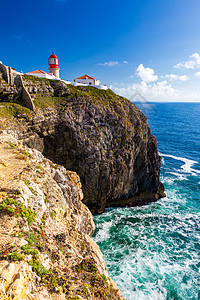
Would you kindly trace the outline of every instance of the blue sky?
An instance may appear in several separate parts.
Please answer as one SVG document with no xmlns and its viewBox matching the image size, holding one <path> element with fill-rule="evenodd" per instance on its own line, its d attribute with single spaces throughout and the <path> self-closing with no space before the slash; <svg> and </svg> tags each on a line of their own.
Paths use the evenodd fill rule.
<svg viewBox="0 0 200 300">
<path fill-rule="evenodd" d="M 138 92 L 150 101 L 200 101 L 200 0 L 129 0 L 123 1 L 111 0 L 93 1 L 55 0 L 1 1 L 1 19 L 0 60 L 7 65 L 11 66 L 20 71 L 26 72 L 38 69 L 48 71 L 47 60 L 53 49 L 60 59 L 61 77 L 70 81 L 79 76 L 86 74 L 93 76 L 109 86 L 116 92 L 129 98 Z"/>
</svg>

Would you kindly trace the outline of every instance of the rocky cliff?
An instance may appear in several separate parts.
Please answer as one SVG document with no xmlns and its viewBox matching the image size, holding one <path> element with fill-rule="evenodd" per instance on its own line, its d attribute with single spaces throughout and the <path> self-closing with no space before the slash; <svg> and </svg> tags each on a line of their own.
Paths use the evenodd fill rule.
<svg viewBox="0 0 200 300">
<path fill-rule="evenodd" d="M 77 299 L 103 299 L 108 300 L 113 299 L 124 299 L 115 283 L 109 277 L 100 250 L 90 237 L 94 230 L 94 225 L 91 212 L 82 202 L 83 195 L 79 176 L 75 173 L 67 170 L 62 166 L 53 163 L 44 157 L 39 151 L 26 147 L 10 134 L 1 131 L 0 138 L 0 299 L 12 299 L 16 300 L 31 299 L 41 300 L 52 299 Z"/>
<path fill-rule="evenodd" d="M 114 206 L 141 205 L 158 199 L 164 195 L 164 189 L 160 181 L 160 157 L 158 153 L 156 140 L 147 123 L 147 119 L 136 106 L 125 98 L 115 95 L 111 90 L 105 91 L 90 87 L 75 87 L 60 81 L 53 81 L 19 74 L 1 63 L 0 68 L 0 237 L 0 299 L 35 299 L 39 300 L 50 299 L 108 299 L 124 299 L 117 286 L 109 277 L 100 250 L 91 238 L 94 228 L 91 212 L 102 213 L 106 207 Z"/>
<path fill-rule="evenodd" d="M 83 186 L 84 202 L 92 212 L 102 213 L 106 207 L 115 206 L 127 206 L 142 205 L 151 201 L 155 201 L 164 195 L 164 189 L 160 181 L 160 157 L 158 153 L 156 140 L 149 127 L 146 118 L 136 106 L 128 100 L 115 94 L 110 90 L 105 91 L 90 87 L 74 87 L 58 81 L 54 81 L 28 76 L 23 76 L 24 85 L 31 96 L 35 107 L 33 112 L 24 108 L 20 104 L 20 93 L 15 86 L 10 86 L 11 92 L 5 85 L 0 94 L 0 99 L 9 101 L 13 90 L 14 94 L 18 93 L 17 103 L 3 104 L 0 111 L 2 126 L 14 129 L 20 139 L 30 147 L 40 150 L 46 157 L 70 170 L 77 172 L 80 177 Z"/>
</svg>

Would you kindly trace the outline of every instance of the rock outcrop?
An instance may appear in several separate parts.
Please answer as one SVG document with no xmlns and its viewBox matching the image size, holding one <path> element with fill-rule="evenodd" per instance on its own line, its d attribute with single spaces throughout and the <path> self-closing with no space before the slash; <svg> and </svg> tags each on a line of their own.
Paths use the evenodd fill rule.
<svg viewBox="0 0 200 300">
<path fill-rule="evenodd" d="M 39 151 L 25 147 L 13 136 L 2 132 L 0 136 L 0 263 L 0 299 L 12 299 L 16 300 L 31 299 L 41 300 L 50 299 L 103 299 L 107 300 L 114 299 L 124 299 L 119 290 L 108 275 L 102 255 L 98 247 L 91 238 L 94 229 L 94 225 L 91 212 L 82 202 L 83 195 L 79 176 L 75 173 L 67 170 L 62 166 L 53 163 L 44 157 Z"/>
<path fill-rule="evenodd" d="M 17 132 L 20 139 L 30 147 L 40 150 L 46 157 L 70 170 L 77 172 L 80 177 L 83 186 L 84 202 L 92 212 L 102 213 L 106 207 L 115 206 L 127 206 L 142 205 L 157 200 L 164 195 L 164 189 L 160 181 L 160 162 L 161 158 L 158 153 L 156 140 L 149 127 L 145 116 L 135 105 L 125 98 L 116 95 L 110 90 L 105 91 L 90 87 L 73 87 L 62 82 L 45 80 L 29 76 L 24 76 L 24 84 L 33 98 L 36 109 L 32 114 L 18 112 L 17 117 Z"/>
</svg>

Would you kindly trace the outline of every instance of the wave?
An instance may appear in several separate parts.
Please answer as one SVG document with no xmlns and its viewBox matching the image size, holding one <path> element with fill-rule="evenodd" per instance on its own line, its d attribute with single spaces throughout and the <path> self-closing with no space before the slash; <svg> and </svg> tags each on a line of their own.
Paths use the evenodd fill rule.
<svg viewBox="0 0 200 300">
<path fill-rule="evenodd" d="M 108 222 L 103 222 L 105 223 L 101 224 L 101 231 L 100 229 L 97 235 L 96 234 L 95 241 L 98 242 L 102 242 L 109 239 L 110 235 L 110 231 L 109 233 L 111 227 L 113 226 L 113 220 L 112 220 Z"/>
<path fill-rule="evenodd" d="M 197 294 L 199 259 L 198 244 L 199 246 L 200 235 L 198 230 L 199 226 L 199 214 L 193 211 L 181 210 L 177 204 L 179 200 L 179 196 L 172 192 L 169 199 L 152 204 L 145 207 L 136 208 L 119 208 L 106 213 L 101 216 L 104 222 L 97 224 L 97 234 L 94 240 L 103 242 L 101 245 L 110 275 L 119 286 L 124 296 L 128 300 L 133 300 L 137 299 L 144 300 L 190 299 L 197 299 Z M 109 237 L 107 241 L 104 238 Z"/>
<path fill-rule="evenodd" d="M 160 152 L 160 155 L 166 157 L 174 159 L 180 161 L 184 162 L 184 165 L 181 166 L 181 168 L 184 173 L 188 173 L 194 175 L 200 174 L 200 170 L 196 170 L 192 168 L 193 166 L 194 165 L 199 163 L 196 161 L 184 158 L 175 156 L 173 155 L 165 154 L 161 154 Z"/>
</svg>

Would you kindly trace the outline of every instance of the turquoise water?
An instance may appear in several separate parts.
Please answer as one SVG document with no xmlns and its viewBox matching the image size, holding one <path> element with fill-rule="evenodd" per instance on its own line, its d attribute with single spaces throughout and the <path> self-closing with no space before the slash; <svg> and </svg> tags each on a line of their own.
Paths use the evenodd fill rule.
<svg viewBox="0 0 200 300">
<path fill-rule="evenodd" d="M 94 217 L 96 228 L 94 238 L 103 253 L 110 277 L 117 283 L 127 300 L 159 300 L 200 299 L 200 104 L 162 104 L 138 105 L 148 118 L 148 122 L 158 142 L 159 151 L 163 158 L 162 163 L 161 180 L 164 184 L 167 197 L 143 207 L 107 209 L 105 213 Z"/>
</svg>

